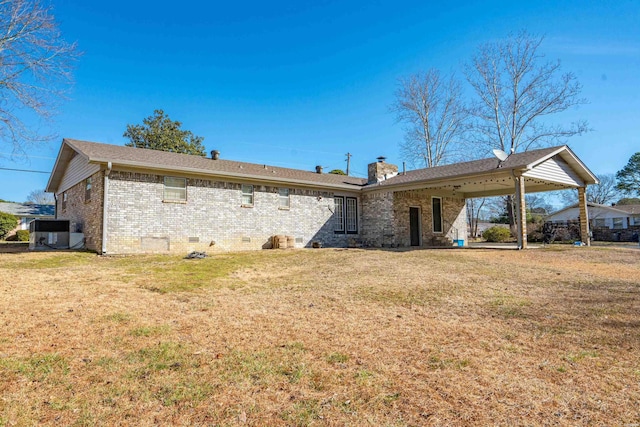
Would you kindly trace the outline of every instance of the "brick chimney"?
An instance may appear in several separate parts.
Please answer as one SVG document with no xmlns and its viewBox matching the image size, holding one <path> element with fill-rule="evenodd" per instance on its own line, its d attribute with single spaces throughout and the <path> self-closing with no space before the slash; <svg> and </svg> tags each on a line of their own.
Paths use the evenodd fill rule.
<svg viewBox="0 0 640 427">
<path fill-rule="evenodd" d="M 398 166 L 391 164 L 385 162 L 386 158 L 381 156 L 377 158 L 377 162 L 368 165 L 368 184 L 377 183 L 383 181 L 392 177 L 398 175 Z"/>
</svg>

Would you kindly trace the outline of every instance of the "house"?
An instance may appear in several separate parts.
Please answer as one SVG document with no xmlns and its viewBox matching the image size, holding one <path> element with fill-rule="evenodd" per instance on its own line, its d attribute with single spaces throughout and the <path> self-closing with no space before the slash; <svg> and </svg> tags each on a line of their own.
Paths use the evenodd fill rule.
<svg viewBox="0 0 640 427">
<path fill-rule="evenodd" d="M 610 206 L 587 202 L 589 221 L 594 240 L 607 241 L 629 241 L 636 240 L 640 230 L 640 205 L 618 205 Z M 578 205 L 574 204 L 551 214 L 546 218 L 546 222 L 554 224 L 564 224 L 578 221 L 580 214 Z"/>
<path fill-rule="evenodd" d="M 15 230 L 7 234 L 11 235 L 20 230 L 28 230 L 30 222 L 35 219 L 53 219 L 55 215 L 55 205 L 46 205 L 27 203 L 0 202 L 0 212 L 10 213 L 18 217 L 19 223 Z"/>
<path fill-rule="evenodd" d="M 524 192 L 577 188 L 583 196 L 585 187 L 598 181 L 568 147 L 564 146 L 513 154 L 503 161 L 494 158 L 403 172 L 382 158 L 368 165 L 368 178 L 362 178 L 322 173 L 322 167 L 317 167 L 315 172 L 221 159 L 218 151 L 213 151 L 211 158 L 68 139 L 64 139 L 46 189 L 56 195 L 56 218 L 70 220 L 71 232 L 84 232 L 87 248 L 102 254 L 258 249 L 268 247 L 272 235 L 292 236 L 296 247 L 324 246 L 344 247 L 356 244 L 379 247 L 451 245 L 454 240 L 464 242 L 466 237 L 465 198 L 518 193 L 524 213 Z M 522 247 L 526 247 L 526 224 L 521 224 L 518 231 Z"/>
</svg>

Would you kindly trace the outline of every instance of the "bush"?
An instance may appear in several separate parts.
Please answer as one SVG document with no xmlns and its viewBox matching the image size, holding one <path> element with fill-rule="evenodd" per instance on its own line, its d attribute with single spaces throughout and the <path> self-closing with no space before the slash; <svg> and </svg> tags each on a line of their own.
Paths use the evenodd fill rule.
<svg viewBox="0 0 640 427">
<path fill-rule="evenodd" d="M 17 240 L 20 241 L 29 241 L 29 236 L 30 238 L 29 231 L 30 230 L 18 230 L 16 233 Z"/>
<path fill-rule="evenodd" d="M 494 226 L 489 228 L 483 232 L 483 238 L 488 242 L 504 242 L 508 241 L 511 237 L 511 233 L 509 229 L 502 227 Z"/>
<path fill-rule="evenodd" d="M 4 239 L 7 235 L 10 232 L 16 228 L 18 224 L 18 218 L 14 215 L 8 213 L 0 212 L 0 239 Z"/>
</svg>

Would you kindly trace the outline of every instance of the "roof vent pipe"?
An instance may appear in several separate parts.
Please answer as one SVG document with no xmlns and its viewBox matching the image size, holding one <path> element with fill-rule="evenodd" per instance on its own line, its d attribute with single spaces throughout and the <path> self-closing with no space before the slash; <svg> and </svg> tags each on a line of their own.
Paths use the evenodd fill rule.
<svg viewBox="0 0 640 427">
<path fill-rule="evenodd" d="M 321 174 L 323 173 L 323 169 L 322 166 L 318 165 L 317 165 L 315 169 L 316 169 L 316 173 Z"/>
<path fill-rule="evenodd" d="M 406 163 L 407 162 L 403 161 L 403 170 L 402 175 L 406 175 Z"/>
<path fill-rule="evenodd" d="M 214 160 L 218 160 L 220 155 L 220 152 L 217 150 L 212 150 L 211 153 L 211 158 Z"/>
</svg>

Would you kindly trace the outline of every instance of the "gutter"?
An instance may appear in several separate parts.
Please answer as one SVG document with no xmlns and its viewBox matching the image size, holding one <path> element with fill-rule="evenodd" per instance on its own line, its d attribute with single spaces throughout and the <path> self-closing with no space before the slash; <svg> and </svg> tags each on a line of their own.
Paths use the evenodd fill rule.
<svg viewBox="0 0 640 427">
<path fill-rule="evenodd" d="M 233 179 L 240 181 L 262 181 L 266 183 L 274 183 L 279 184 L 283 183 L 296 184 L 302 186 L 316 188 L 348 190 L 355 192 L 359 192 L 363 186 L 359 184 L 337 183 L 321 183 L 314 181 L 300 180 L 277 176 L 270 177 L 270 176 L 228 172 L 216 172 L 195 168 L 184 168 L 158 167 L 157 165 L 152 167 L 142 162 L 122 162 L 118 161 L 117 166 L 134 169 L 140 169 L 150 171 L 156 171 L 169 172 L 174 174 L 178 172 L 209 177 Z M 100 158 L 88 160 L 92 163 L 97 163 L 101 164 L 108 163 L 110 166 L 112 162 Z"/>
<path fill-rule="evenodd" d="M 107 247 L 107 217 L 108 199 L 109 177 L 110 173 L 112 169 L 112 163 L 109 161 L 107 164 L 107 168 L 105 171 L 103 190 L 103 207 L 102 230 L 102 240 L 101 255 L 106 255 Z"/>
</svg>

